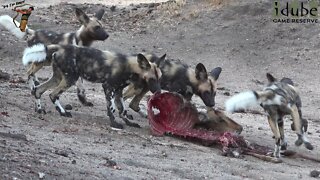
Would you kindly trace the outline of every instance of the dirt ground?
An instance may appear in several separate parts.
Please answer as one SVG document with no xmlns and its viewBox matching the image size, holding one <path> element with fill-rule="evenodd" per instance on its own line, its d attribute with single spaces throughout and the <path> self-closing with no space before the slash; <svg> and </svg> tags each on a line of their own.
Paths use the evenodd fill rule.
<svg viewBox="0 0 320 180">
<path fill-rule="evenodd" d="M 26 45 L 25 41 L 17 39 L 1 27 L 0 32 L 0 71 L 8 73 L 8 77 L 0 77 L 0 179 L 138 179 L 312 179 L 309 175 L 311 170 L 319 170 L 320 164 L 308 160 L 284 158 L 282 164 L 273 164 L 248 156 L 237 158 L 223 157 L 219 149 L 205 146 L 171 137 L 151 137 L 147 120 L 132 111 L 135 121 L 141 125 L 140 129 L 128 127 L 121 131 L 111 130 L 105 109 L 105 99 L 100 85 L 86 82 L 88 98 L 94 103 L 94 107 L 83 107 L 77 99 L 75 88 L 70 88 L 61 98 L 61 102 L 73 104 L 72 118 L 59 117 L 48 96 L 48 91 L 42 98 L 47 111 L 47 115 L 40 115 L 34 112 L 34 98 L 28 89 L 26 73 L 27 68 L 21 64 L 22 53 Z M 130 5 L 133 1 L 94 1 L 100 4 L 81 4 L 82 1 L 72 0 L 67 2 L 76 4 L 58 3 L 61 1 L 48 1 L 44 4 L 37 0 L 27 1 L 38 5 L 28 21 L 32 29 L 48 29 L 63 32 L 75 31 L 80 26 L 75 18 L 73 8 L 78 6 L 90 15 L 99 8 L 105 8 L 106 12 L 102 23 L 111 36 L 104 42 L 96 42 L 93 46 L 100 49 L 113 50 L 125 53 L 134 53 L 146 51 L 161 55 L 167 52 L 168 58 L 179 59 L 193 67 L 200 61 L 209 69 L 220 66 L 224 69 L 219 79 L 219 89 L 216 99 L 218 107 L 223 107 L 228 95 L 249 89 L 262 90 L 266 72 L 270 72 L 279 77 L 292 77 L 300 90 L 303 103 L 303 114 L 309 121 L 308 137 L 315 147 L 312 152 L 303 147 L 294 147 L 296 136 L 290 129 L 290 120 L 286 118 L 285 129 L 290 149 L 319 158 L 320 134 L 319 106 L 320 102 L 319 81 L 319 54 L 320 40 L 318 24 L 279 24 L 271 22 L 272 0 L 242 0 L 241 2 L 229 0 L 224 5 L 212 0 L 193 0 L 159 5 L 156 1 L 150 0 L 151 4 L 140 4 Z M 228 114 L 236 121 L 243 125 L 244 129 L 242 135 L 249 141 L 273 148 L 274 141 L 265 116 L 250 114 Z M 51 76 L 51 68 L 47 67 L 37 74 L 44 80 Z M 0 8 L 0 14 L 15 15 L 11 10 Z M 192 101 L 200 108 L 204 108 L 201 101 L 195 96 Z M 111 9 L 112 3 L 116 6 Z"/>
</svg>

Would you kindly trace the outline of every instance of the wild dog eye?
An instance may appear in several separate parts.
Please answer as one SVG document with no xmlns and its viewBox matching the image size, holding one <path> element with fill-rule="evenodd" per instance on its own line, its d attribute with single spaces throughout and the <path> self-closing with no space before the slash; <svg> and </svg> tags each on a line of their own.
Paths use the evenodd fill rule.
<svg viewBox="0 0 320 180">
<path fill-rule="evenodd" d="M 96 26 L 95 25 L 94 30 L 97 30 L 101 28 L 100 26 Z"/>
</svg>

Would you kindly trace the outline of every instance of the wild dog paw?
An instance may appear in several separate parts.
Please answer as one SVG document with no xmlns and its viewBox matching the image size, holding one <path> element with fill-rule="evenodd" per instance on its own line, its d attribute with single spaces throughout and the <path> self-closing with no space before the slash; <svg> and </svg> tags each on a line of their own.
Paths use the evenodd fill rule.
<svg viewBox="0 0 320 180">
<path fill-rule="evenodd" d="M 36 80 L 34 80 L 34 85 L 36 86 L 40 85 L 40 82 Z"/>
<path fill-rule="evenodd" d="M 313 145 L 309 142 L 305 142 L 304 144 L 307 149 L 309 150 L 313 150 L 314 149 Z"/>
<path fill-rule="evenodd" d="M 87 100 L 85 95 L 80 93 L 79 94 L 79 89 L 78 91 L 78 95 L 77 93 L 78 98 L 82 105 L 92 107 L 93 105 L 94 104 L 88 101 Z"/>
<path fill-rule="evenodd" d="M 119 129 L 117 130 L 121 129 L 120 130 L 124 128 L 123 125 L 116 122 L 111 122 L 110 126 L 111 126 L 112 129 Z"/>
<path fill-rule="evenodd" d="M 303 144 L 303 140 L 300 138 L 296 140 L 295 143 L 296 146 L 301 146 Z"/>
<path fill-rule="evenodd" d="M 35 111 L 40 114 L 46 114 L 46 113 L 45 109 L 41 109 L 43 108 L 37 109 L 36 107 Z"/>
<path fill-rule="evenodd" d="M 133 120 L 133 116 L 129 114 L 126 114 L 126 118 L 130 119 L 128 120 Z"/>
<path fill-rule="evenodd" d="M 71 113 L 66 111 L 64 112 L 62 112 L 60 108 L 57 106 L 56 105 L 56 109 L 60 114 L 60 116 L 68 117 L 72 117 L 72 114 Z"/>
<path fill-rule="evenodd" d="M 127 121 L 126 124 L 126 125 L 137 128 L 141 128 L 141 126 L 139 124 Z"/>
<path fill-rule="evenodd" d="M 280 151 L 274 151 L 272 155 L 272 157 L 279 158 L 280 158 Z"/>
<path fill-rule="evenodd" d="M 68 104 L 66 105 L 65 106 L 65 110 L 72 110 L 73 109 L 72 105 Z"/>
<path fill-rule="evenodd" d="M 32 87 L 34 88 L 31 88 L 31 95 L 35 96 L 37 88 L 36 87 Z"/>
<path fill-rule="evenodd" d="M 72 115 L 70 112 L 66 112 L 64 113 L 60 113 L 60 115 L 66 117 L 70 117 L 71 119 Z"/>
<path fill-rule="evenodd" d="M 280 159 L 280 156 L 281 158 L 280 151 L 278 154 L 275 150 L 274 152 L 269 152 L 265 155 L 272 157 L 277 158 L 275 159 Z"/>
<path fill-rule="evenodd" d="M 281 149 L 282 151 L 287 150 L 287 142 L 285 142 L 281 145 Z"/>
</svg>

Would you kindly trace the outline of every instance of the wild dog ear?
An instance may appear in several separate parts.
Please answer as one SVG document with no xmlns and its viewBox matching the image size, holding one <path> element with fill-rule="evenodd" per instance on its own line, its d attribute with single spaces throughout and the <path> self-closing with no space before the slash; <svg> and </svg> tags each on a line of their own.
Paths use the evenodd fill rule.
<svg viewBox="0 0 320 180">
<path fill-rule="evenodd" d="M 103 9 L 99 9 L 95 14 L 94 16 L 99 20 L 101 20 L 105 12 L 105 10 Z"/>
<path fill-rule="evenodd" d="M 222 68 L 221 67 L 217 67 L 213 69 L 210 73 L 210 74 L 216 81 L 218 79 L 220 74 L 222 70 Z"/>
<path fill-rule="evenodd" d="M 138 54 L 137 56 L 137 60 L 140 68 L 145 69 L 143 70 L 147 70 L 151 68 L 151 66 L 149 62 L 146 57 L 142 54 Z"/>
<path fill-rule="evenodd" d="M 166 54 L 164 54 L 164 55 L 157 59 L 154 63 L 158 66 L 160 66 L 161 63 L 165 60 L 166 56 Z"/>
<path fill-rule="evenodd" d="M 81 24 L 85 25 L 89 23 L 90 19 L 81 9 L 77 8 L 75 8 L 75 11 L 77 19 L 79 20 Z"/>
<path fill-rule="evenodd" d="M 269 83 L 273 83 L 273 82 L 277 81 L 277 79 L 269 73 L 266 74 L 266 75 L 269 82 Z"/>
<path fill-rule="evenodd" d="M 293 81 L 289 78 L 284 78 L 286 77 L 283 78 L 279 81 L 293 86 L 294 86 L 294 85 Z"/>
<path fill-rule="evenodd" d="M 198 63 L 196 66 L 195 72 L 196 76 L 197 79 L 200 80 L 205 80 L 209 77 L 208 76 L 205 66 L 201 63 Z"/>
</svg>

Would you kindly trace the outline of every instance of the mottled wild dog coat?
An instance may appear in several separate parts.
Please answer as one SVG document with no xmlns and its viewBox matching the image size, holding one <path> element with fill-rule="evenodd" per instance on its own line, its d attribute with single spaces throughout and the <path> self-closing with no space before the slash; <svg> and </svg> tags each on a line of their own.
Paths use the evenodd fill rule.
<svg viewBox="0 0 320 180">
<path fill-rule="evenodd" d="M 40 61 L 52 55 L 53 77 L 46 82 L 36 87 L 33 92 L 37 100 L 37 111 L 41 113 L 42 109 L 40 101 L 41 96 L 47 89 L 55 88 L 53 92 L 49 95 L 56 108 L 62 116 L 71 116 L 70 112 L 68 112 L 59 104 L 59 96 L 77 81 L 79 77 L 94 83 L 101 83 L 105 93 L 107 104 L 107 112 L 111 122 L 111 126 L 115 128 L 124 128 L 121 124 L 117 123 L 113 114 L 115 111 L 115 106 L 117 106 L 120 117 L 124 120 L 127 125 L 132 126 L 139 127 L 139 125 L 131 122 L 126 118 L 129 118 L 126 111 L 123 103 L 122 94 L 123 89 L 132 81 L 142 81 L 146 83 L 148 90 L 154 93 L 155 92 L 161 91 L 160 84 L 161 71 L 160 70 L 155 63 L 148 62 L 151 59 L 156 59 L 160 61 L 164 60 L 165 55 L 160 58 L 153 55 L 145 55 L 141 54 L 129 56 L 109 51 L 102 51 L 92 48 L 79 47 L 71 45 L 49 45 L 45 47 L 43 44 L 39 44 L 26 49 L 23 58 L 25 60 L 31 60 L 36 59 Z"/>
<path fill-rule="evenodd" d="M 262 106 L 268 114 L 268 121 L 272 131 L 275 137 L 275 147 L 273 155 L 276 157 L 280 157 L 280 149 L 285 150 L 287 147 L 287 143 L 285 139 L 284 130 L 284 126 L 283 117 L 286 115 L 291 115 L 293 122 L 293 128 L 292 129 L 296 131 L 298 138 L 295 143 L 296 147 L 304 144 L 307 149 L 311 150 L 314 148 L 311 144 L 307 139 L 305 134 L 307 122 L 302 119 L 301 104 L 301 99 L 296 88 L 294 86 L 292 80 L 288 78 L 283 78 L 280 82 L 270 74 L 268 72 L 267 77 L 269 83 L 264 89 L 263 91 L 253 91 L 243 92 L 236 95 L 227 100 L 226 105 L 226 110 L 230 112 L 246 109 L 251 106 Z"/>
<path fill-rule="evenodd" d="M 27 27 L 25 32 L 21 32 L 20 29 L 15 26 L 11 17 L 7 15 L 0 16 L 0 23 L 17 37 L 21 39 L 23 38 L 27 38 L 27 42 L 29 47 L 39 43 L 46 44 L 46 45 L 53 44 L 70 44 L 82 46 L 89 46 L 94 42 L 92 41 L 100 40 L 102 41 L 108 38 L 108 34 L 103 28 L 100 21 L 102 19 L 104 12 L 103 8 L 96 12 L 94 17 L 90 18 L 80 9 L 76 8 L 75 10 L 76 16 L 82 25 L 79 30 L 75 32 L 65 33 L 59 33 L 47 30 L 33 30 Z M 31 89 L 40 83 L 39 82 L 34 74 L 43 67 L 51 65 L 51 56 L 45 61 L 33 61 L 31 66 L 27 72 Z M 88 102 L 85 95 L 85 88 L 84 90 L 81 78 L 77 83 L 77 90 L 79 99 L 81 103 L 85 105 L 92 106 L 92 103 Z M 30 63 L 30 62 L 23 61 L 23 64 L 26 65 Z M 18 22 L 15 23 L 19 26 Z"/>
<path fill-rule="evenodd" d="M 154 62 L 158 65 L 161 70 L 162 74 L 161 83 L 161 88 L 165 90 L 178 93 L 182 95 L 186 100 L 190 101 L 193 95 L 194 94 L 198 95 L 202 100 L 206 106 L 211 107 L 215 106 L 215 98 L 217 87 L 217 81 L 222 70 L 220 67 L 214 68 L 208 75 L 208 73 L 205 67 L 202 63 L 197 64 L 195 69 L 192 68 L 178 61 L 171 60 L 159 61 L 152 59 L 152 62 Z M 135 96 L 130 103 L 129 107 L 135 111 L 140 113 L 144 115 L 139 106 L 140 101 L 147 92 L 147 88 L 146 84 L 139 82 L 132 83 L 124 94 L 125 99 Z"/>
</svg>

